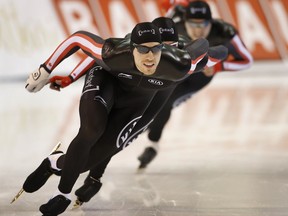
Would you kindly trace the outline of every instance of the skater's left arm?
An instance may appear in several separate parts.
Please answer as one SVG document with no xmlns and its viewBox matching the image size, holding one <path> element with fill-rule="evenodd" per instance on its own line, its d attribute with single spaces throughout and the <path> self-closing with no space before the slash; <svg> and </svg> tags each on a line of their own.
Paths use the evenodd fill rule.
<svg viewBox="0 0 288 216">
<path fill-rule="evenodd" d="M 230 41 L 226 44 L 225 45 L 228 49 L 228 55 L 226 59 L 224 61 L 220 62 L 214 66 L 209 68 L 206 68 L 203 72 L 207 75 L 213 75 L 216 73 L 226 71 L 239 71 L 247 69 L 253 64 L 253 58 L 251 54 L 248 50 L 238 34 L 235 34 Z"/>
</svg>

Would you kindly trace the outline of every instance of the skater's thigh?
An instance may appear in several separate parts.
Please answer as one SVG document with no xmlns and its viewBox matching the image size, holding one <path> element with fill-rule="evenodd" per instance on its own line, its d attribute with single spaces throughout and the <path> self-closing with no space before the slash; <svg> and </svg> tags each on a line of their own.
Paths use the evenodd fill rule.
<svg viewBox="0 0 288 216">
<path fill-rule="evenodd" d="M 87 135 L 94 136 L 90 133 L 103 133 L 105 129 L 107 122 L 109 113 L 114 103 L 114 86 L 113 84 L 114 80 L 110 76 L 107 71 L 103 70 L 100 66 L 95 66 L 87 73 L 84 85 L 79 107 L 80 119 L 80 132 L 88 131 Z"/>
<path fill-rule="evenodd" d="M 128 143 L 132 130 L 135 126 L 138 121 L 141 117 L 143 110 L 139 109 L 139 113 L 135 107 L 123 109 L 115 109 L 110 112 L 109 118 L 106 129 L 101 137 L 93 147 L 90 152 L 89 160 L 87 169 L 95 166 L 125 148 L 129 143 Z"/>
</svg>

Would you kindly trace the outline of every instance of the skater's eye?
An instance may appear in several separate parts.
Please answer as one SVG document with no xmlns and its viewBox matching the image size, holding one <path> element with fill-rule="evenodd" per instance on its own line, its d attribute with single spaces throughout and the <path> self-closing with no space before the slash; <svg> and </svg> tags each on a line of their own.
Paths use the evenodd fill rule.
<svg viewBox="0 0 288 216">
<path fill-rule="evenodd" d="M 208 26 L 210 22 L 209 20 L 206 20 L 199 22 L 189 20 L 188 22 L 187 20 L 188 25 L 193 28 L 204 28 Z"/>
<path fill-rule="evenodd" d="M 163 44 L 161 44 L 151 47 L 141 45 L 137 44 L 134 43 L 133 45 L 137 50 L 138 52 L 142 54 L 146 54 L 151 51 L 152 53 L 156 53 L 160 51 L 161 51 L 161 50 L 163 46 Z"/>
</svg>

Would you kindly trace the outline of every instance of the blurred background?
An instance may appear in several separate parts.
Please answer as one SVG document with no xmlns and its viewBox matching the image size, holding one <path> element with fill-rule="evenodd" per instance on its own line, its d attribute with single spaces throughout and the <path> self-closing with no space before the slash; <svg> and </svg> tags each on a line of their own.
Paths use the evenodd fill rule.
<svg viewBox="0 0 288 216">
<path fill-rule="evenodd" d="M 59 140 L 65 149 L 77 132 L 79 124 L 78 109 L 78 102 L 84 81 L 80 80 L 59 93 L 46 88 L 36 94 L 29 93 L 24 89 L 25 81 L 29 74 L 43 63 L 61 41 L 76 30 L 87 30 L 104 37 L 122 37 L 131 30 L 137 22 L 150 21 L 164 13 L 161 7 L 161 1 L 152 0 L 0 0 L 0 118 L 0 171 L 11 176 L 17 176 L 21 179 L 12 181 L 15 187 L 20 186 L 26 176 L 53 147 Z M 217 153 L 221 155 L 229 155 L 228 164 L 232 161 L 233 155 L 238 154 L 242 161 L 247 154 L 260 155 L 272 155 L 276 158 L 281 156 L 288 158 L 288 0 L 212 0 L 207 2 L 211 5 L 213 17 L 224 19 L 237 27 L 243 40 L 255 59 L 254 65 L 248 70 L 230 73 L 221 73 L 216 76 L 211 84 L 184 104 L 174 110 L 163 136 L 163 149 L 175 152 L 175 144 L 182 143 L 184 149 L 189 150 L 189 156 L 207 160 L 206 156 L 213 157 Z M 145 134 L 123 153 L 116 156 L 111 166 L 125 166 L 132 169 L 137 167 L 137 157 L 145 146 L 146 138 Z M 64 62 L 55 72 L 61 74 L 69 74 L 81 57 L 76 55 Z M 8 184 L 6 177 L 1 176 L 0 202 L 13 196 L 14 191 L 5 191 L 3 186 Z M 175 155 L 173 166 L 180 166 L 184 159 Z M 164 168 L 165 164 L 160 164 L 161 156 L 154 164 Z M 168 154 L 161 157 L 166 159 L 173 157 Z M 21 177 L 15 173 L 22 173 Z"/>
</svg>

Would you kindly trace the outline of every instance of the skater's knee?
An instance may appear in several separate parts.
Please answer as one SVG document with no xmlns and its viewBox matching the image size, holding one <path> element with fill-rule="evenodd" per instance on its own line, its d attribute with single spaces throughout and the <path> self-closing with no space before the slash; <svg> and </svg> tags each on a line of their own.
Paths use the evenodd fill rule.
<svg viewBox="0 0 288 216">
<path fill-rule="evenodd" d="M 95 143 L 101 136 L 104 132 L 105 128 L 103 126 L 99 125 L 92 127 L 85 126 L 80 127 L 79 131 L 78 136 L 79 137 L 83 140 L 84 140 L 89 143 Z"/>
</svg>

